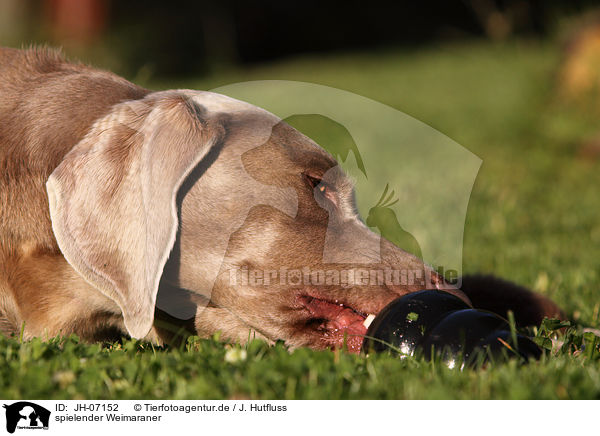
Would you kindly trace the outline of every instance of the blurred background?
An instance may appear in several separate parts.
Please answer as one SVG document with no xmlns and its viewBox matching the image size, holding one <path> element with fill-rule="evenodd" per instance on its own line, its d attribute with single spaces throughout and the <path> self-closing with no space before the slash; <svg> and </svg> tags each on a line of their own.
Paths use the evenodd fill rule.
<svg viewBox="0 0 600 436">
<path fill-rule="evenodd" d="M 170 4 L 156 0 L 121 2 L 110 0 L 0 0 L 0 42 L 5 45 L 18 46 L 36 41 L 63 47 L 68 53 L 99 62 L 122 74 L 129 75 L 141 73 L 161 77 L 195 76 L 234 66 L 257 64 L 307 54 L 407 47 L 413 49 L 433 44 L 474 40 L 505 41 L 516 37 L 543 38 L 556 35 L 569 20 L 593 13 L 596 2 L 587 0 L 564 1 L 554 0 L 454 0 L 442 2 L 398 2 L 374 0 L 367 3 L 351 0 L 343 3 L 306 0 L 301 3 L 264 0 L 253 2 L 217 1 L 186 1 Z"/>
<path fill-rule="evenodd" d="M 155 89 L 183 87 L 203 90 L 240 81 L 270 79 L 297 80 L 337 87 L 379 101 L 421 120 L 458 142 L 483 160 L 470 200 L 465 229 L 463 261 L 465 272 L 488 271 L 529 286 L 558 300 L 568 311 L 588 324 L 599 325 L 600 239 L 600 103 L 600 2 L 545 0 L 470 0 L 435 2 L 348 1 L 341 3 L 306 0 L 300 3 L 265 0 L 252 2 L 192 2 L 81 0 L 0 0 L 0 45 L 18 47 L 39 43 L 62 48 L 67 56 L 117 73 L 141 85 Z M 354 145 L 343 127 L 318 117 L 303 116 L 288 120 L 329 150 L 350 150 Z M 402 247 L 419 254 L 419 247 L 404 233 L 393 216 L 385 224 L 366 208 L 363 217 Z M 374 207 L 382 192 L 372 193 Z"/>
</svg>

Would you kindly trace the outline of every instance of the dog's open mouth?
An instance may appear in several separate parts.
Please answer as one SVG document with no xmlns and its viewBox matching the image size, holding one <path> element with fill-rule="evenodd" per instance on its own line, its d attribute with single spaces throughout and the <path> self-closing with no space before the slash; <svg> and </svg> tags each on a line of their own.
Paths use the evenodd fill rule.
<svg viewBox="0 0 600 436">
<path fill-rule="evenodd" d="M 364 336 L 368 330 L 365 321 L 370 318 L 366 314 L 346 305 L 336 301 L 330 301 L 306 295 L 299 296 L 299 303 L 309 312 L 310 317 L 305 325 L 317 331 L 322 337 L 325 346 L 331 348 L 346 348 L 348 351 L 356 353 L 360 352 Z"/>
</svg>

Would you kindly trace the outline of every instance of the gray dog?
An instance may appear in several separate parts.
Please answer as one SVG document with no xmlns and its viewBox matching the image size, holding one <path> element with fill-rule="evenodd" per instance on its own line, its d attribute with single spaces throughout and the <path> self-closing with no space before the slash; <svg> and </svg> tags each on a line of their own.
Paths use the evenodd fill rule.
<svg viewBox="0 0 600 436">
<path fill-rule="evenodd" d="M 502 312 L 512 309 L 520 323 L 537 323 L 545 316 L 561 315 L 557 306 L 547 299 L 516 286 L 485 277 L 464 280 L 462 291 L 451 287 L 417 257 L 407 253 L 370 231 L 357 216 L 352 184 L 332 157 L 308 138 L 262 109 L 215 93 L 184 90 L 153 92 L 136 86 L 115 75 L 78 64 L 68 63 L 55 51 L 0 49 L 0 331 L 8 335 L 24 329 L 25 338 L 75 333 L 87 341 L 104 340 L 125 334 L 162 343 L 173 341 L 178 328 L 204 337 L 221 330 L 223 338 L 244 342 L 252 331 L 260 338 L 285 340 L 291 347 L 333 348 L 346 342 L 350 350 L 359 351 L 366 319 L 397 297 L 427 287 L 443 287 L 476 306 Z M 341 280 L 349 275 L 355 278 L 368 262 L 368 270 L 400 272 L 401 280 Z M 328 271 L 328 279 L 317 287 L 289 275 L 289 271 Z M 330 250 L 347 255 L 344 263 L 325 263 L 322 256 L 326 241 Z"/>
</svg>

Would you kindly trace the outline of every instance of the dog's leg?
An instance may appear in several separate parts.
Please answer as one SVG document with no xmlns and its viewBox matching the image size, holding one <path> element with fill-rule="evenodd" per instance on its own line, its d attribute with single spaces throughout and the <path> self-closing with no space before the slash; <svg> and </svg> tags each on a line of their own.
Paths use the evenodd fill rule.
<svg viewBox="0 0 600 436">
<path fill-rule="evenodd" d="M 543 295 L 537 294 L 524 287 L 490 275 L 472 275 L 462 277 L 461 289 L 469 298 L 475 308 L 492 311 L 506 317 L 509 310 L 513 312 L 517 326 L 539 325 L 544 317 L 566 319 L 564 312 L 552 301 Z"/>
</svg>

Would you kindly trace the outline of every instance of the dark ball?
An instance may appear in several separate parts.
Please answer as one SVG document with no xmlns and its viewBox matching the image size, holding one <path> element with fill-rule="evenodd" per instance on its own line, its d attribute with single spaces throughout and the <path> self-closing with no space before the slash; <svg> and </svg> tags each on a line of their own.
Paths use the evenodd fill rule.
<svg viewBox="0 0 600 436">
<path fill-rule="evenodd" d="M 494 331 L 510 329 L 508 322 L 492 312 L 473 309 L 462 309 L 448 314 L 431 329 L 429 334 L 422 344 L 424 354 L 427 359 L 433 357 L 433 353 L 439 353 L 443 361 L 450 367 L 456 366 L 457 362 L 463 363 L 475 361 L 476 357 L 473 353 L 481 350 L 478 346 Z"/>
<path fill-rule="evenodd" d="M 391 345 L 403 355 L 412 355 L 432 328 L 446 315 L 450 312 L 470 308 L 463 300 L 447 292 L 436 290 L 424 290 L 406 295 L 393 301 L 382 310 L 370 325 L 366 334 L 362 349 L 366 352 L 377 352 L 389 350 Z"/>
<path fill-rule="evenodd" d="M 529 338 L 520 334 L 516 334 L 516 345 L 514 342 L 510 331 L 504 330 L 491 332 L 478 346 L 486 348 L 495 359 L 500 359 L 506 356 L 519 356 L 526 360 L 533 359 L 539 359 L 542 354 L 541 348 Z"/>
<path fill-rule="evenodd" d="M 511 335 L 509 322 L 495 313 L 471 308 L 463 301 L 450 293 L 437 290 L 424 290 L 404 296 L 392 302 L 381 311 L 368 328 L 362 347 L 363 352 L 397 351 L 401 356 L 411 356 L 417 353 L 429 359 L 438 356 L 449 367 L 463 367 L 491 360 L 498 360 L 516 356 L 524 359 L 539 358 L 543 351 L 529 338 L 516 334 L 516 343 Z"/>
</svg>

